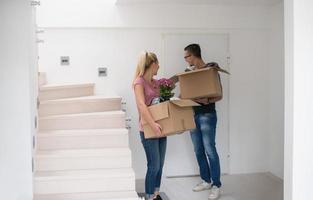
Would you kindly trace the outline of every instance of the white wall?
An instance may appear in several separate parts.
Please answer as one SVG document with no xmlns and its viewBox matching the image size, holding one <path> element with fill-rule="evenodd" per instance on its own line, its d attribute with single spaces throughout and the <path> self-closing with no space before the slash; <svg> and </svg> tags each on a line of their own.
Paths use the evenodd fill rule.
<svg viewBox="0 0 313 200">
<path fill-rule="evenodd" d="M 269 85 L 268 82 L 268 65 L 266 64 L 268 57 L 267 52 L 268 41 L 266 36 L 267 32 L 257 31 L 239 31 L 232 34 L 230 47 L 233 63 L 230 68 L 232 74 L 230 80 L 230 116 L 231 168 L 233 173 L 242 173 L 261 172 L 268 171 L 268 157 L 269 151 L 268 134 L 269 130 L 268 123 L 268 107 L 269 103 L 267 98 Z"/>
<path fill-rule="evenodd" d="M 38 26 L 51 27 L 102 27 L 131 28 L 135 27 L 146 28 L 197 28 L 227 28 L 225 29 L 233 28 L 237 29 L 239 28 L 260 29 L 269 27 L 266 15 L 269 11 L 268 6 L 234 6 L 212 5 L 165 4 L 118 6 L 114 4 L 115 0 L 91 0 L 87 2 L 82 0 L 56 0 L 52 1 L 46 0 L 42 0 L 40 8 L 38 11 Z"/>
<path fill-rule="evenodd" d="M 31 136 L 34 131 L 32 118 L 34 105 L 33 92 L 34 85 L 33 76 L 30 71 L 34 71 L 33 67 L 34 59 L 34 31 L 32 25 L 32 9 L 29 1 L 17 0 L 4 0 L 0 2 L 0 90 L 1 93 L 0 108 L 0 189 L 1 199 L 12 200 L 32 200 L 32 166 L 31 162 L 32 154 Z"/>
<path fill-rule="evenodd" d="M 270 31 L 269 38 L 270 43 L 268 52 L 269 54 L 269 60 L 270 89 L 269 101 L 270 99 L 269 112 L 269 137 L 270 149 L 269 158 L 270 156 L 269 166 L 270 172 L 283 179 L 284 165 L 284 88 L 284 26 L 283 3 L 273 6 L 271 9 L 272 22 L 271 20 L 272 30 Z"/>
<path fill-rule="evenodd" d="M 286 31 L 286 76 L 286 93 L 285 97 L 286 101 L 286 113 L 285 118 L 286 140 L 285 153 L 286 157 L 285 164 L 286 168 L 285 175 L 285 200 L 298 200 L 313 199 L 313 195 L 311 185 L 311 181 L 313 177 L 313 161 L 312 157 L 313 147 L 312 143 L 313 139 L 313 124 L 313 105 L 312 107 L 313 92 L 312 88 L 313 82 L 313 63 L 312 59 L 313 45 L 312 34 L 313 36 L 313 14 L 312 12 L 313 2 L 309 0 L 296 1 L 292 0 L 285 0 L 285 7 Z"/>
<path fill-rule="evenodd" d="M 40 46 L 40 66 L 42 71 L 48 72 L 48 81 L 52 83 L 75 82 L 96 82 L 97 93 L 111 95 L 115 93 L 122 96 L 127 102 L 128 115 L 133 118 L 130 136 L 130 142 L 133 153 L 133 165 L 135 169 L 137 178 L 143 178 L 145 171 L 145 156 L 138 136 L 136 107 L 130 86 L 132 80 L 138 54 L 143 50 L 149 50 L 157 53 L 161 62 L 161 76 L 167 66 L 162 66 L 162 33 L 177 32 L 186 33 L 190 32 L 197 33 L 228 33 L 230 37 L 231 70 L 230 83 L 230 173 L 245 173 L 270 171 L 270 141 L 269 108 L 277 101 L 270 103 L 270 70 L 268 49 L 270 44 L 269 35 L 271 31 L 271 8 L 266 6 L 180 5 L 165 5 L 125 6 L 117 7 L 104 1 L 94 0 L 86 5 L 86 1 L 75 1 L 75 7 L 71 6 L 73 1 L 49 1 L 43 0 L 38 15 L 38 25 L 45 28 L 45 33 L 42 37 L 46 42 Z M 71 56 L 71 67 L 59 67 L 59 58 L 62 54 Z M 109 68 L 109 76 L 105 78 L 98 78 L 96 69 L 101 65 Z"/>
</svg>

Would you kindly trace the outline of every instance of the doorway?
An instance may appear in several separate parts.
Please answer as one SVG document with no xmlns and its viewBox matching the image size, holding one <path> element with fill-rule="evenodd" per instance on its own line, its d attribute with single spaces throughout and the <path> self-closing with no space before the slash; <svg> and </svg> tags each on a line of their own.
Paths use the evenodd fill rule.
<svg viewBox="0 0 313 200">
<path fill-rule="evenodd" d="M 204 62 L 217 62 L 220 66 L 220 67 L 229 71 L 229 38 L 228 34 L 218 33 L 173 33 L 171 34 L 163 34 L 164 50 L 164 77 L 169 77 L 180 72 L 184 71 L 187 65 L 182 56 L 183 48 L 192 43 L 196 43 L 201 44 L 202 55 Z M 165 174 L 168 177 L 198 175 L 199 172 L 197 163 L 193 149 L 193 147 L 189 132 L 175 137 L 168 137 L 168 148 L 166 157 Z M 223 89 L 223 99 L 216 104 L 218 118 L 216 139 L 217 149 L 219 153 L 221 165 L 221 172 L 225 174 L 229 173 L 229 77 L 225 74 L 221 74 Z M 175 96 L 178 96 L 179 90 L 179 85 L 175 90 Z"/>
</svg>

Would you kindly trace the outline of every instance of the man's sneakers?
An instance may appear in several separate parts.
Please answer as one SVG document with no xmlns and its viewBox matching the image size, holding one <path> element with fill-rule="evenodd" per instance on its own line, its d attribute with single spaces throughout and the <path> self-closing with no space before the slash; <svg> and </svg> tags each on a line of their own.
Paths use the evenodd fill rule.
<svg viewBox="0 0 313 200">
<path fill-rule="evenodd" d="M 206 190 L 209 190 L 211 187 L 211 183 L 208 183 L 204 181 L 196 185 L 193 189 L 194 192 L 198 192 Z"/>
<path fill-rule="evenodd" d="M 216 186 L 212 186 L 211 183 L 208 183 L 204 181 L 196 185 L 193 189 L 194 192 L 198 192 L 206 190 L 209 190 L 209 200 L 215 200 L 219 198 L 220 196 L 220 189 Z"/>
<path fill-rule="evenodd" d="M 215 200 L 219 198 L 220 194 L 220 189 L 218 187 L 214 186 L 210 189 L 209 196 L 209 200 Z"/>
</svg>

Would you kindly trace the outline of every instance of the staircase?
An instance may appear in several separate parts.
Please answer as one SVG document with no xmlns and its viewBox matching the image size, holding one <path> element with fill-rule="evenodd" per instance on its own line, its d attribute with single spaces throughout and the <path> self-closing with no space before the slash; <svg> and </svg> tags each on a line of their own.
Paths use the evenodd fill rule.
<svg viewBox="0 0 313 200">
<path fill-rule="evenodd" d="M 94 84 L 46 85 L 46 73 L 39 73 L 39 99 L 40 103 L 39 110 L 39 130 L 36 137 L 36 152 L 34 156 L 34 200 L 138 200 L 139 198 L 135 190 L 135 176 L 131 164 L 131 153 L 128 143 L 128 131 L 125 127 L 125 114 L 121 109 L 121 97 L 116 97 L 94 96 Z"/>
</svg>

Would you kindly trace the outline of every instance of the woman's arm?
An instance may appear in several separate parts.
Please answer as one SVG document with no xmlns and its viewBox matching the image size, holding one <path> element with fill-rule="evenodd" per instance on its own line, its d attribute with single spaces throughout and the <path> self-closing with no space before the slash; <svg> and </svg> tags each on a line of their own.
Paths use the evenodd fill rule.
<svg viewBox="0 0 313 200">
<path fill-rule="evenodd" d="M 158 135 L 162 135 L 161 128 L 161 126 L 157 123 L 154 120 L 145 103 L 144 90 L 143 86 L 139 84 L 137 85 L 135 85 L 134 88 L 135 93 L 136 101 L 137 106 L 140 113 L 141 118 L 144 118 L 150 126 L 154 132 Z"/>
</svg>

